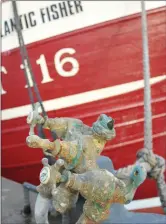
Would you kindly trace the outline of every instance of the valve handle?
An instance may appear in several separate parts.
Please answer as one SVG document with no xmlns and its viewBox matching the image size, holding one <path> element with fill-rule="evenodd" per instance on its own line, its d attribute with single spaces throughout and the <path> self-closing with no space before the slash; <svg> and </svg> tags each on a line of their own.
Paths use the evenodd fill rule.
<svg viewBox="0 0 166 224">
<path fill-rule="evenodd" d="M 27 118 L 27 124 L 31 125 L 30 126 L 29 136 L 30 135 L 34 135 L 35 133 L 34 134 L 34 129 L 37 123 L 37 118 L 39 115 L 39 114 L 38 110 L 40 106 L 39 102 L 38 102 L 34 104 L 36 105 L 35 106 L 34 110 L 30 112 Z"/>
<path fill-rule="evenodd" d="M 41 184 L 46 184 L 50 182 L 52 178 L 54 176 L 55 179 L 53 180 L 55 181 L 54 183 L 56 186 L 56 183 L 60 182 L 61 176 L 60 171 L 59 173 L 60 169 L 64 166 L 64 160 L 60 159 L 57 160 L 55 164 L 51 166 L 48 164 L 48 160 L 47 158 L 43 158 L 42 161 L 43 167 L 40 173 L 39 179 L 40 179 Z M 53 173 L 53 176 L 52 175 Z"/>
</svg>

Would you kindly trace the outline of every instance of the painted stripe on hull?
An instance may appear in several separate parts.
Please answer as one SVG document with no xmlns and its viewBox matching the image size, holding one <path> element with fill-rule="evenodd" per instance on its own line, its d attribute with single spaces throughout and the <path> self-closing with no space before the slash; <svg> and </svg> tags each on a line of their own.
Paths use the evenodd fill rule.
<svg viewBox="0 0 166 224">
<path fill-rule="evenodd" d="M 130 203 L 131 204 L 125 205 L 125 208 L 129 210 L 134 210 L 148 208 L 157 207 L 161 207 L 160 197 L 159 199 L 159 197 L 156 197 L 152 198 L 139 200 L 135 200 Z"/>
<path fill-rule="evenodd" d="M 48 100 L 43 102 L 46 111 L 51 111 L 60 109 L 74 106 L 92 102 L 120 95 L 135 91 L 144 88 L 144 80 L 140 80 L 132 82 L 123 84 L 105 88 L 95 90 L 77 94 L 72 95 L 55 99 Z M 6 109 L 2 110 L 2 120 L 7 120 L 15 118 L 27 116 L 31 110 L 31 106 L 30 104 L 22 106 L 8 109 Z M 166 80 L 166 75 L 162 75 L 160 76 L 154 77 L 150 79 L 150 84 L 152 85 L 159 82 Z"/>
</svg>

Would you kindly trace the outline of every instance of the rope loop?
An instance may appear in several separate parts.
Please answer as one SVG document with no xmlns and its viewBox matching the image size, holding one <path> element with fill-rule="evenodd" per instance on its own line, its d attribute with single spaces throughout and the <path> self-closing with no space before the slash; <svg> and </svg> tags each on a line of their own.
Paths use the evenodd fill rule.
<svg viewBox="0 0 166 224">
<path fill-rule="evenodd" d="M 156 180 L 158 188 L 158 191 L 160 198 L 161 203 L 165 213 L 166 215 L 166 185 L 165 178 L 164 174 L 166 165 L 165 159 L 160 156 L 159 156 L 155 154 L 151 151 L 147 149 L 144 148 L 137 153 L 137 158 L 138 162 L 142 163 L 146 163 L 150 165 L 151 168 L 149 172 L 147 172 L 148 177 L 153 179 Z"/>
<path fill-rule="evenodd" d="M 148 177 L 151 178 L 155 179 L 156 181 L 160 176 L 160 175 L 164 174 L 165 166 L 165 159 L 160 156 L 159 156 L 155 154 L 151 151 L 147 149 L 144 148 L 138 152 L 137 155 L 137 160 L 139 160 L 139 162 L 145 162 L 149 164 L 151 168 L 150 172 L 148 172 Z"/>
</svg>

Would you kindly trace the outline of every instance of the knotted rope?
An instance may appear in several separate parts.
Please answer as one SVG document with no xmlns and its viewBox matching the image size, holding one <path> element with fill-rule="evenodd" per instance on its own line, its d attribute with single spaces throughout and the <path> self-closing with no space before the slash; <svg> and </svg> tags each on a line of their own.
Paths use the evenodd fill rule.
<svg viewBox="0 0 166 224">
<path fill-rule="evenodd" d="M 160 198 L 161 203 L 165 213 L 166 213 L 166 186 L 164 174 L 165 170 L 165 159 L 155 154 L 150 150 L 144 148 L 137 152 L 137 159 L 136 163 L 138 163 L 146 169 L 147 173 L 147 177 L 153 179 L 157 182 L 158 191 Z M 119 178 L 122 179 L 128 178 L 134 165 L 135 164 L 122 168 L 121 168 L 117 170 L 115 175 Z"/>
<path fill-rule="evenodd" d="M 160 200 L 165 213 L 166 213 L 166 184 L 164 175 L 165 169 L 165 159 L 155 154 L 150 150 L 144 148 L 137 153 L 137 162 L 139 162 L 141 164 L 145 164 L 145 166 L 144 166 L 147 171 L 147 176 L 150 178 L 154 179 L 157 183 L 159 196 L 160 196 Z"/>
</svg>

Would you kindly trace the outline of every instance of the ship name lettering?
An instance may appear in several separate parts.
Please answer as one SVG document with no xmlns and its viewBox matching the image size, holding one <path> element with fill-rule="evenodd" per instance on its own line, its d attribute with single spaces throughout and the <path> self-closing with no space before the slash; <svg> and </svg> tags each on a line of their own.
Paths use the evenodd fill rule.
<svg viewBox="0 0 166 224">
<path fill-rule="evenodd" d="M 57 74 L 63 77 L 72 77 L 78 74 L 80 66 L 79 65 L 79 61 L 78 63 L 77 59 L 70 55 L 74 55 L 76 52 L 76 50 L 72 48 L 62 48 L 55 53 L 54 58 L 54 63 L 55 69 L 57 72 Z M 40 68 L 42 79 L 41 83 L 44 84 L 44 83 L 48 83 L 54 81 L 53 76 L 52 78 L 49 71 L 49 67 L 47 64 L 46 58 L 44 54 L 41 54 L 37 60 L 36 59 L 36 64 L 41 67 Z M 20 69 L 23 70 L 24 70 L 25 68 L 29 86 L 31 87 L 33 87 L 33 82 L 28 64 L 27 59 L 24 59 L 24 63 L 20 65 Z M 1 66 L 1 74 L 7 74 L 7 71 L 5 67 L 3 66 Z M 5 94 L 8 92 L 2 88 L 2 80 L 0 83 L 1 91 L 1 95 Z M 25 84 L 25 88 L 29 87 L 26 85 Z M 48 63 L 51 64 L 53 63 Z"/>
<path fill-rule="evenodd" d="M 37 22 L 35 18 L 34 19 L 35 13 L 32 11 L 26 14 L 23 14 L 19 16 L 19 22 L 21 30 L 28 29 L 31 27 L 33 27 L 37 25 Z M 1 37 L 7 36 L 11 34 L 11 33 L 15 31 L 16 27 L 16 23 L 14 18 L 10 18 L 9 20 L 5 20 L 2 24 L 2 32 Z"/>
<path fill-rule="evenodd" d="M 43 23 L 44 23 L 59 19 L 60 18 L 66 17 L 79 13 L 83 11 L 83 8 L 81 4 L 81 1 L 65 1 L 57 3 L 56 3 L 44 8 L 41 8 L 40 11 L 41 19 Z"/>
<path fill-rule="evenodd" d="M 7 93 L 8 92 L 4 90 L 2 86 L 2 79 L 0 82 L 1 95 L 2 95 Z M 1 75 L 2 73 L 7 74 L 7 71 L 5 67 L 3 66 L 1 66 Z"/>
<path fill-rule="evenodd" d="M 63 57 L 63 55 L 70 54 L 68 55 L 72 55 L 76 53 L 75 49 L 71 48 L 64 48 L 62 49 L 61 49 L 55 54 L 54 59 L 54 65 L 57 72 L 60 76 L 65 77 L 71 77 L 76 75 L 79 71 L 79 64 L 77 60 L 73 57 L 69 56 Z M 41 84 L 46 83 L 54 81 L 54 79 L 50 76 L 49 69 L 47 64 L 46 59 L 44 54 L 41 54 L 39 58 L 36 60 L 36 64 L 40 66 L 41 73 L 42 75 L 42 79 Z M 25 60 L 24 62 L 26 66 L 24 68 L 24 65 L 22 63 L 20 66 L 21 69 L 26 69 L 27 76 L 29 83 L 30 87 L 33 87 L 33 82 L 31 76 L 31 74 L 27 65 L 27 61 Z M 65 70 L 64 66 L 66 65 L 70 65 L 70 70 Z M 29 86 L 25 85 L 25 89 L 26 88 Z M 60 58 L 64 57 L 63 58 L 63 59 Z"/>
</svg>

